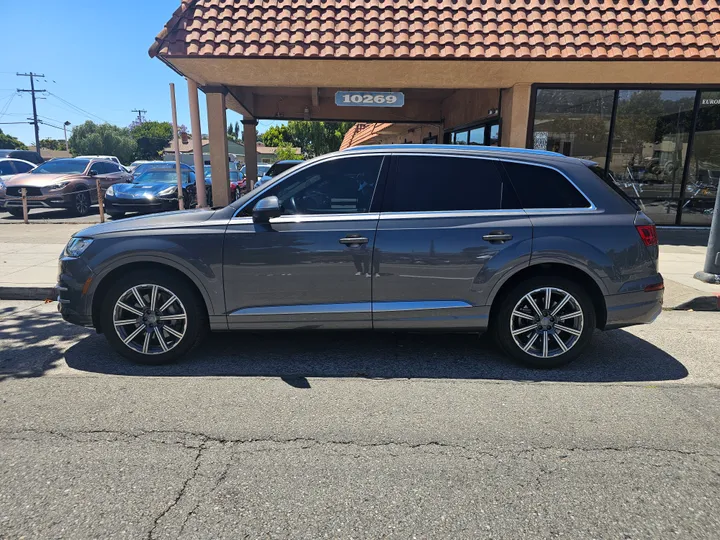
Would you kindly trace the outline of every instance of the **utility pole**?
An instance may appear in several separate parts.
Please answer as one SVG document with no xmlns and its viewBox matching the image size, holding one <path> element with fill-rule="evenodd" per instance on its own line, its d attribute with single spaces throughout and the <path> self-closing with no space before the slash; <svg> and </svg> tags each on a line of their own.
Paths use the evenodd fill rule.
<svg viewBox="0 0 720 540">
<path fill-rule="evenodd" d="M 69 154 L 69 146 L 67 134 L 67 127 L 71 124 L 69 121 L 65 121 L 63 125 L 63 126 L 65 141 L 66 150 Z"/>
<path fill-rule="evenodd" d="M 39 123 L 38 121 L 36 103 L 36 93 L 40 92 L 45 92 L 45 90 L 36 90 L 34 84 L 34 77 L 45 77 L 44 74 L 36 74 L 31 72 L 29 73 L 16 73 L 17 76 L 29 77 L 31 89 L 18 89 L 17 92 L 30 92 L 32 97 L 33 117 L 33 121 L 35 134 L 36 152 L 40 153 Z"/>
<path fill-rule="evenodd" d="M 147 112 L 146 110 L 134 109 L 134 110 L 130 111 L 138 114 L 137 118 L 137 122 L 139 123 L 143 123 L 144 121 L 143 114 Z"/>
</svg>

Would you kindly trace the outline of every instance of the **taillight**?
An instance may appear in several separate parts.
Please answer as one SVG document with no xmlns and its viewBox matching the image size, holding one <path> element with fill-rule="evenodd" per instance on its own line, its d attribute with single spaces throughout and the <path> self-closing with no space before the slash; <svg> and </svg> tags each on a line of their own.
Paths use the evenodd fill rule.
<svg viewBox="0 0 720 540">
<path fill-rule="evenodd" d="M 636 228 L 641 238 L 646 246 L 658 246 L 658 241 L 656 227 L 653 223 L 653 225 L 636 225 Z"/>
</svg>

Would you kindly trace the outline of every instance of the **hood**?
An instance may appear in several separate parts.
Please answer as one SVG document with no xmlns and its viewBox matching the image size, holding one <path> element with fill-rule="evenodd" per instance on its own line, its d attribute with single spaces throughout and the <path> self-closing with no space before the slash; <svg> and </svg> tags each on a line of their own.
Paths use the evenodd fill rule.
<svg viewBox="0 0 720 540">
<path fill-rule="evenodd" d="M 26 173 L 16 175 L 6 182 L 7 187 L 8 186 L 46 187 L 57 183 L 64 180 L 71 180 L 83 177 L 83 174 L 36 174 Z"/>
<path fill-rule="evenodd" d="M 161 182 L 137 183 L 133 182 L 133 183 L 114 184 L 113 190 L 116 197 L 135 199 L 141 199 L 148 195 L 155 196 L 162 191 L 177 186 L 175 183 L 159 183 Z M 187 188 L 188 184 L 183 184 L 183 188 Z"/>
<path fill-rule="evenodd" d="M 145 215 L 114 221 L 98 224 L 82 230 L 74 234 L 75 237 L 88 237 L 92 238 L 100 235 L 121 232 L 132 231 L 153 230 L 206 221 L 213 216 L 215 212 L 202 209 L 193 209 L 157 214 Z"/>
</svg>

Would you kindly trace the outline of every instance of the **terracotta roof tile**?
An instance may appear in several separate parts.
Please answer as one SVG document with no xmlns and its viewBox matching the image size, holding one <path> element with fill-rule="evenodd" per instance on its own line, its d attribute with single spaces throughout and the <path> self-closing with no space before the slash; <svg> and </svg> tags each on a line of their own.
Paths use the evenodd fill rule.
<svg viewBox="0 0 720 540">
<path fill-rule="evenodd" d="M 181 0 L 181 4 L 158 36 L 150 51 L 151 56 L 212 56 L 334 58 L 455 58 L 492 59 L 496 58 L 567 59 L 639 58 L 650 59 L 720 59 L 720 0 Z"/>
</svg>

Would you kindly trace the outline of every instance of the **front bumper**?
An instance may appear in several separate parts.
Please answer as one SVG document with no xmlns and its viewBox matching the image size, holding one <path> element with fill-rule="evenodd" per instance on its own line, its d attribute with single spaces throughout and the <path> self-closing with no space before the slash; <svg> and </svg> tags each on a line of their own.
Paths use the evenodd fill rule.
<svg viewBox="0 0 720 540">
<path fill-rule="evenodd" d="M 81 326 L 90 327 L 94 326 L 92 314 L 92 298 L 88 293 L 92 280 L 95 276 L 82 259 L 70 257 L 61 257 L 59 263 L 59 269 L 58 282 L 56 286 L 58 306 L 58 310 L 65 321 Z"/>
<path fill-rule="evenodd" d="M 66 195 L 61 193 L 27 197 L 27 204 L 28 208 L 67 208 L 72 207 L 74 203 L 72 194 Z M 0 199 L 0 208 L 22 208 L 22 197 L 11 197 L 7 196 Z"/>
<path fill-rule="evenodd" d="M 146 199 L 136 199 L 112 197 L 105 197 L 104 202 L 106 212 L 117 212 L 115 213 L 126 212 L 151 213 L 178 210 L 178 203 L 177 199 L 166 199 L 162 198 Z"/>
</svg>

